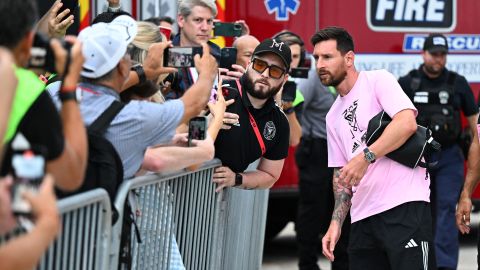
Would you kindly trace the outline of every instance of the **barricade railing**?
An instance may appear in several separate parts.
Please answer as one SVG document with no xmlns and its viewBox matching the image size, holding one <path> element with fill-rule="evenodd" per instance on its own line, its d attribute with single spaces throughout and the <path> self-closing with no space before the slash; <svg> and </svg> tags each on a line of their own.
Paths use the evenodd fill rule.
<svg viewBox="0 0 480 270">
<path fill-rule="evenodd" d="M 130 243 L 126 245 L 131 249 L 131 262 L 130 269 L 186 269 L 190 270 L 233 269 L 259 269 L 261 264 L 268 192 L 264 190 L 250 191 L 233 188 L 217 193 L 215 191 L 216 185 L 211 181 L 214 169 L 222 164 L 216 159 L 205 163 L 195 171 L 179 171 L 167 174 L 155 174 L 139 177 L 122 183 L 114 203 L 119 216 L 112 228 L 112 211 L 108 194 L 101 188 L 62 199 L 57 203 L 62 219 L 62 231 L 41 259 L 38 269 L 118 269 L 120 254 L 122 230 L 126 223 L 123 219 L 126 202 L 130 203 L 141 242 L 139 244 L 134 224 L 130 229 Z"/>
<path fill-rule="evenodd" d="M 37 269 L 69 269 L 73 270 L 88 269 L 108 269 L 108 252 L 110 248 L 112 214 L 110 201 L 107 192 L 102 189 L 96 189 L 59 200 L 58 206 L 62 222 L 62 230 L 56 239 L 42 258 Z"/>
<path fill-rule="evenodd" d="M 250 190 L 245 190 L 233 188 L 226 190 L 224 197 L 225 201 L 224 206 L 225 211 L 224 226 L 226 229 L 223 236 L 224 246 L 222 253 L 222 260 L 220 269 L 229 270 L 256 270 L 261 269 L 267 209 L 268 205 L 268 189 Z M 251 171 L 256 169 L 258 163 L 252 163 L 247 170 Z"/>
<path fill-rule="evenodd" d="M 224 222 L 221 218 L 222 193 L 215 193 L 215 185 L 212 181 L 213 170 L 221 164 L 219 160 L 212 160 L 193 172 L 184 171 L 167 174 L 156 174 L 140 177 L 124 182 L 120 188 L 115 201 L 115 206 L 120 214 L 119 220 L 123 219 L 125 207 L 125 202 L 129 202 L 139 232 L 140 242 L 133 224 L 130 229 L 131 242 L 128 246 L 131 250 L 131 265 L 125 268 L 141 269 L 220 269 L 220 259 L 223 241 L 221 233 Z M 119 254 L 123 252 L 121 244 L 122 222 L 118 222 L 113 226 L 111 257 L 111 269 L 116 269 L 119 261 Z"/>
<path fill-rule="evenodd" d="M 111 238 L 111 221 L 112 217 L 110 200 L 105 190 L 101 189 L 97 189 L 59 200 L 57 203 L 62 224 L 61 230 L 57 237 L 42 257 L 37 268 L 41 270 L 48 269 L 53 269 L 57 270 L 66 269 L 72 270 L 89 269 L 108 269 L 110 244 Z M 11 233 L 2 237 L 1 242 L 8 241 L 27 232 L 25 222 L 24 225 L 19 227 Z"/>
</svg>

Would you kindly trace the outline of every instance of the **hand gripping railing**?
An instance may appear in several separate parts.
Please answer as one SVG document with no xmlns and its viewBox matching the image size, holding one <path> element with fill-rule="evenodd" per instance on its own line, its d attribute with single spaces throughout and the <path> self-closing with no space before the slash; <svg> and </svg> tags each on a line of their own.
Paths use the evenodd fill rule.
<svg viewBox="0 0 480 270">
<path fill-rule="evenodd" d="M 115 206 L 120 214 L 119 221 L 113 226 L 110 269 L 116 269 L 119 261 L 120 242 L 122 230 L 125 204 L 128 200 L 135 217 L 135 222 L 140 233 L 141 243 L 139 243 L 133 225 L 130 232 L 131 264 L 131 269 L 219 269 L 221 249 L 223 242 L 220 226 L 224 224 L 221 212 L 222 193 L 215 193 L 215 185 L 212 181 L 213 170 L 221 164 L 218 160 L 212 160 L 193 172 L 184 171 L 167 174 L 154 174 L 125 181 L 120 188 L 115 201 Z"/>
</svg>

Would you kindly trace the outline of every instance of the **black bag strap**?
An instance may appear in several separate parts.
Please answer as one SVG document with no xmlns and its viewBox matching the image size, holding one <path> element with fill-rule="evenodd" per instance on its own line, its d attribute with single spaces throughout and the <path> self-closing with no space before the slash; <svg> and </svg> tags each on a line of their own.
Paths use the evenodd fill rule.
<svg viewBox="0 0 480 270">
<path fill-rule="evenodd" d="M 431 135 L 431 131 L 427 128 L 427 134 L 426 138 L 427 138 L 425 151 L 423 155 L 425 159 L 425 162 L 419 161 L 418 166 L 428 169 L 434 168 L 438 163 L 438 159 L 437 161 L 432 161 L 430 155 L 434 152 L 439 152 L 441 149 L 441 144 L 436 141 Z"/>
<path fill-rule="evenodd" d="M 125 105 L 122 103 L 117 101 L 113 101 L 109 107 L 88 127 L 88 132 L 91 132 L 99 134 L 103 134 L 108 126 L 109 126 L 111 122 L 115 117 L 123 108 Z"/>
</svg>

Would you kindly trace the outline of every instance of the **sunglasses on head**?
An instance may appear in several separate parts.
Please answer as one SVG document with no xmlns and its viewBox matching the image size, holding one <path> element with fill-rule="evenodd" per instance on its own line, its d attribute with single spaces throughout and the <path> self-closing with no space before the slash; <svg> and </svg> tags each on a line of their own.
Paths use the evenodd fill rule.
<svg viewBox="0 0 480 270">
<path fill-rule="evenodd" d="M 261 74 L 268 68 L 269 70 L 269 76 L 272 78 L 276 79 L 280 79 L 285 73 L 285 69 L 275 65 L 268 65 L 268 63 L 267 62 L 257 58 L 253 58 L 252 61 L 252 68 L 256 71 Z"/>
</svg>

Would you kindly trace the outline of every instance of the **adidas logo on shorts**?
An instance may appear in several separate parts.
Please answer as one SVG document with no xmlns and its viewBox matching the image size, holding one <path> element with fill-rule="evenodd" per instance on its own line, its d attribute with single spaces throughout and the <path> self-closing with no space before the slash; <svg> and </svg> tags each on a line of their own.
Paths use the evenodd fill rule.
<svg viewBox="0 0 480 270">
<path fill-rule="evenodd" d="M 424 270 L 427 270 L 429 265 L 428 261 L 429 255 L 428 257 L 429 251 L 429 243 L 426 241 L 420 241 L 421 245 L 423 258 L 423 262 Z M 405 249 L 414 248 L 418 247 L 418 244 L 412 239 L 411 238 L 405 246 Z"/>
<path fill-rule="evenodd" d="M 406 246 L 405 247 L 405 248 L 409 248 L 418 247 L 417 243 L 412 239 L 410 239 Z"/>
</svg>

